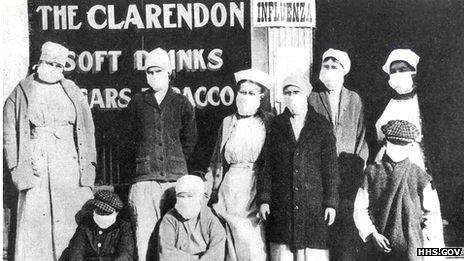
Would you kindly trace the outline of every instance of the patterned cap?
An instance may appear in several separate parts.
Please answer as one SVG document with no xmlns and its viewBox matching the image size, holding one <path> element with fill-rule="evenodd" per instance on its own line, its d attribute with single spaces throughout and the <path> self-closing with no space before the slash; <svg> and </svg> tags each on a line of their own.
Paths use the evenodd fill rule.
<svg viewBox="0 0 464 261">
<path fill-rule="evenodd" d="M 418 140 L 419 135 L 419 131 L 417 127 L 413 124 L 407 121 L 403 120 L 391 120 L 386 124 L 381 127 L 382 132 L 385 134 L 387 141 L 394 143 L 410 143 Z"/>
<path fill-rule="evenodd" d="M 94 197 L 95 198 L 91 200 L 91 204 L 100 212 L 105 215 L 107 215 L 111 214 L 115 211 L 120 211 L 123 207 L 123 203 L 119 197 L 114 192 L 107 190 L 102 190 L 95 193 Z"/>
</svg>

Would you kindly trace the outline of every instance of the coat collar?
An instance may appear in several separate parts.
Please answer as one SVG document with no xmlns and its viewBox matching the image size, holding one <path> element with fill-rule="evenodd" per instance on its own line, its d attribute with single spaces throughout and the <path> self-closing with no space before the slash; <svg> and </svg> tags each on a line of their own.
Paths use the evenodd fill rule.
<svg viewBox="0 0 464 261">
<path fill-rule="evenodd" d="M 312 134 L 315 129 L 315 124 L 316 126 L 315 119 L 316 113 L 311 105 L 308 104 L 308 111 L 306 115 L 304 125 L 301 131 L 299 139 L 297 141 L 294 134 L 290 119 L 292 116 L 287 107 L 282 114 L 284 119 L 285 129 L 287 133 L 287 137 L 290 137 L 291 141 L 297 146 L 307 140 Z"/>
<path fill-rule="evenodd" d="M 342 88 L 340 92 L 340 100 L 339 105 L 338 120 L 336 121 L 340 121 L 349 104 L 351 96 L 349 91 L 346 87 L 342 86 Z M 329 119 L 334 126 L 337 123 L 332 122 L 332 113 L 330 105 L 328 98 L 328 90 L 324 90 L 323 92 L 319 92 L 319 98 L 320 98 L 325 109 Z"/>
<path fill-rule="evenodd" d="M 164 98 L 160 104 L 159 105 L 154 95 L 154 91 L 152 89 L 148 89 L 148 90 L 144 92 L 143 98 L 146 103 L 156 108 L 163 109 L 169 102 L 174 96 L 175 93 L 174 92 L 171 87 L 169 87 Z"/>
<path fill-rule="evenodd" d="M 59 81 L 65 92 L 74 104 L 75 104 L 78 98 L 79 92 L 75 91 L 78 90 L 80 91 L 79 88 L 75 88 L 75 86 L 72 81 L 69 80 L 65 78 L 63 78 L 63 79 Z M 31 96 L 32 90 L 32 85 L 37 74 L 33 73 L 24 79 L 19 84 L 26 97 L 26 100 L 29 100 Z"/>
</svg>

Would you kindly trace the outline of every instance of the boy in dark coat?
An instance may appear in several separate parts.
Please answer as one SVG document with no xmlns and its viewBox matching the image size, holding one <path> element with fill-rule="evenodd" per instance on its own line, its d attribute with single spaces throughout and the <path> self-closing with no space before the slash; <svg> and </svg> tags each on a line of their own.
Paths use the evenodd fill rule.
<svg viewBox="0 0 464 261">
<path fill-rule="evenodd" d="M 381 127 L 387 142 L 385 155 L 380 162 L 368 166 L 365 172 L 365 180 L 356 197 L 353 216 L 360 235 L 364 242 L 370 242 L 369 260 L 423 260 L 417 256 L 417 248 L 424 247 L 424 241 L 436 241 L 441 237 L 440 233 L 442 224 L 440 214 L 438 197 L 436 191 L 431 185 L 431 177 L 417 165 L 408 160 L 414 144 L 418 138 L 420 132 L 415 125 L 407 121 L 401 120 L 393 120 Z"/>
<path fill-rule="evenodd" d="M 327 249 L 328 231 L 328 225 L 332 224 L 335 218 L 335 212 L 338 202 L 338 185 L 339 181 L 335 137 L 330 123 L 322 116 L 316 113 L 308 103 L 308 96 L 313 88 L 307 79 L 295 76 L 287 78 L 283 85 L 284 102 L 286 107 L 285 111 L 271 121 L 269 133 L 266 137 L 265 148 L 265 169 L 258 177 L 258 201 L 261 217 L 268 222 L 266 229 L 267 240 L 270 242 L 271 260 L 291 260 L 295 259 L 328 260 L 329 254 Z"/>
<path fill-rule="evenodd" d="M 135 251 L 134 240 L 131 225 L 130 223 L 120 218 L 119 213 L 123 207 L 123 203 L 115 193 L 107 190 L 103 190 L 96 193 L 94 199 L 89 202 L 93 209 L 92 216 L 89 215 L 84 217 L 70 242 L 68 249 L 68 261 L 89 261 L 93 260 L 104 261 L 129 261 L 133 260 Z"/>
</svg>

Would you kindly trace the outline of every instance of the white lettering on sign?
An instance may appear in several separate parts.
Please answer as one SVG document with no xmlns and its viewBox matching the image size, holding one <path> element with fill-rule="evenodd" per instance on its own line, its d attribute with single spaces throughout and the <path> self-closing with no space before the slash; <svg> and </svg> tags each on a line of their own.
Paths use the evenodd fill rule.
<svg viewBox="0 0 464 261">
<path fill-rule="evenodd" d="M 181 90 L 176 87 L 172 87 L 174 92 L 184 95 L 195 108 L 202 109 L 208 106 L 231 106 L 234 102 L 234 91 L 229 85 L 222 88 L 215 86 L 210 87 L 209 89 L 204 86 L 200 86 L 193 93 L 191 87 L 185 87 Z M 127 107 L 131 99 L 131 89 L 125 88 L 118 90 L 114 88 L 107 88 L 103 89 L 95 88 L 89 91 L 86 89 L 81 89 L 84 94 L 88 97 L 90 108 L 103 109 L 123 109 Z M 146 91 L 149 88 L 142 88 L 142 91 Z"/>
<path fill-rule="evenodd" d="M 108 72 L 111 74 L 118 70 L 118 59 L 121 55 L 123 51 L 115 50 L 111 50 L 107 51 L 94 51 L 93 54 L 88 51 L 84 51 L 78 55 L 74 52 L 70 50 L 65 68 L 65 71 L 71 71 L 75 70 L 80 73 L 86 73 L 90 72 L 94 73 L 99 73 L 102 69 L 102 65 L 107 58 L 109 62 L 108 65 Z"/>
<path fill-rule="evenodd" d="M 222 60 L 223 50 L 216 48 L 211 50 L 205 58 L 204 55 L 204 49 L 173 50 L 168 51 L 171 63 L 177 72 L 184 71 L 190 72 L 203 71 L 209 70 L 210 71 L 216 71 L 220 69 L 223 65 L 223 58 Z M 133 54 L 134 62 L 134 69 L 139 70 L 146 70 L 145 61 L 148 51 L 142 50 L 138 50 Z"/>
<path fill-rule="evenodd" d="M 190 30 L 203 27 L 210 24 L 216 27 L 221 27 L 228 26 L 232 27 L 239 26 L 244 29 L 244 23 L 245 1 L 225 3 L 218 2 L 209 7 L 202 3 L 185 3 L 147 4 L 142 7 L 142 11 L 136 4 L 130 4 L 125 7 L 120 7 L 116 6 L 116 8 L 126 8 L 123 10 L 115 10 L 115 5 L 96 5 L 92 6 L 87 10 L 81 10 L 81 12 L 85 12 L 87 25 L 96 30 L 109 29 L 115 30 L 120 29 L 128 29 L 132 27 L 139 29 L 148 29 L 183 28 L 184 25 Z M 41 5 L 34 11 L 41 16 L 41 30 L 75 30 L 80 29 L 82 25 L 82 21 L 76 24 L 75 19 L 79 10 L 78 6 L 74 5 Z M 116 13 L 123 13 L 123 19 L 117 20 Z"/>
</svg>

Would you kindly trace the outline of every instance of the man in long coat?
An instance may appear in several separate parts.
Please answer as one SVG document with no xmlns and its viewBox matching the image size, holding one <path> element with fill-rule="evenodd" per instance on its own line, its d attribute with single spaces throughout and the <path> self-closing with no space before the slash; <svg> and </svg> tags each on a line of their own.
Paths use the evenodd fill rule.
<svg viewBox="0 0 464 261">
<path fill-rule="evenodd" d="M 363 105 L 361 99 L 357 93 L 347 89 L 344 85 L 344 78 L 349 71 L 351 66 L 351 62 L 347 53 L 342 51 L 330 48 L 322 55 L 322 63 L 319 78 L 325 87 L 319 92 L 313 92 L 310 96 L 310 103 L 316 111 L 330 121 L 336 138 L 336 142 L 341 182 L 340 187 L 340 201 L 338 214 L 334 225 L 331 229 L 333 234 L 331 248 L 331 260 L 359 260 L 361 242 L 359 241 L 356 228 L 352 217 L 354 200 L 359 181 L 368 157 L 368 146 L 365 139 L 366 126 L 364 120 Z"/>
<path fill-rule="evenodd" d="M 296 257 L 308 260 L 328 260 L 329 256 L 328 245 L 328 226 L 332 224 L 335 218 L 335 210 L 338 204 L 338 185 L 339 181 L 335 137 L 329 122 L 309 105 L 307 100 L 312 88 L 307 79 L 296 77 L 289 77 L 284 82 L 283 89 L 286 108 L 284 112 L 271 121 L 269 133 L 266 137 L 265 150 L 265 169 L 258 177 L 258 201 L 261 217 L 268 222 L 266 231 L 271 250 L 271 260 L 292 260 Z"/>
</svg>

